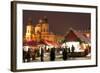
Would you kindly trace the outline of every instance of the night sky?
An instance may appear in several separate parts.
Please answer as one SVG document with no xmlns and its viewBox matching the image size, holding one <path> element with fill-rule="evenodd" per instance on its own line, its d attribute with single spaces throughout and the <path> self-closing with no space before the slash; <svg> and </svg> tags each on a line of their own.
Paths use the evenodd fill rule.
<svg viewBox="0 0 100 73">
<path fill-rule="evenodd" d="M 49 31 L 55 33 L 56 34 L 63 35 L 67 32 L 69 28 L 72 28 L 76 30 L 81 30 L 81 31 L 90 29 L 91 21 L 91 17 L 90 13 L 73 13 L 69 12 L 71 13 L 67 12 L 60 12 L 46 11 L 39 11 L 27 10 L 23 10 L 23 34 L 25 34 L 25 32 L 26 26 L 29 20 L 30 17 L 32 20 L 33 26 L 34 26 L 38 23 L 39 19 L 42 19 L 45 15 L 47 17 L 49 25 Z"/>
</svg>

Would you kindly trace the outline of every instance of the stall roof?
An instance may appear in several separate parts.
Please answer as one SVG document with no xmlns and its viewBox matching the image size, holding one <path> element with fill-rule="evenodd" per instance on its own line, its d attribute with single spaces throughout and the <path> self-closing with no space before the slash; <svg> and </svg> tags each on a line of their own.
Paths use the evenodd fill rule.
<svg viewBox="0 0 100 73">
<path fill-rule="evenodd" d="M 80 40 L 85 42 L 86 43 L 90 43 L 90 39 L 85 37 L 82 33 L 75 30 L 71 28 L 70 28 L 68 32 L 65 36 L 67 37 L 69 33 L 70 35 L 71 32 L 75 33 L 73 34 L 76 35 Z"/>
</svg>

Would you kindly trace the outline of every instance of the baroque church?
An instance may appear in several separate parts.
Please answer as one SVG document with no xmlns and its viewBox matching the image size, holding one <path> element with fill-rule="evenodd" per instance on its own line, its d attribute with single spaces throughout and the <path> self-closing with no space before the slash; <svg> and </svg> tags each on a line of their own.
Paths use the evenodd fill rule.
<svg viewBox="0 0 100 73">
<path fill-rule="evenodd" d="M 49 31 L 49 26 L 47 17 L 43 17 L 45 18 L 39 20 L 37 24 L 34 26 L 33 26 L 31 18 L 28 22 L 26 28 L 26 32 L 24 37 L 26 38 L 23 38 L 27 41 L 32 41 L 30 40 L 37 41 L 38 42 L 42 40 L 46 40 L 54 42 L 56 41 L 55 37 L 56 39 L 56 35 L 54 35 L 54 33 Z"/>
</svg>

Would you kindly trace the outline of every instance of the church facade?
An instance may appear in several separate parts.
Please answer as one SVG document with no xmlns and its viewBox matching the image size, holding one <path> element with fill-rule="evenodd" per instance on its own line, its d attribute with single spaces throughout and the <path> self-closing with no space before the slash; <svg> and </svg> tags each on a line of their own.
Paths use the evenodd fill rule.
<svg viewBox="0 0 100 73">
<path fill-rule="evenodd" d="M 56 41 L 56 35 L 54 35 L 54 33 L 49 31 L 49 27 L 48 20 L 45 16 L 44 18 L 39 20 L 37 24 L 34 26 L 33 25 L 31 20 L 29 21 L 26 27 L 26 32 L 24 38 L 26 41 L 30 41 L 33 40 L 38 42 L 42 40 L 46 40 L 54 42 Z"/>
</svg>

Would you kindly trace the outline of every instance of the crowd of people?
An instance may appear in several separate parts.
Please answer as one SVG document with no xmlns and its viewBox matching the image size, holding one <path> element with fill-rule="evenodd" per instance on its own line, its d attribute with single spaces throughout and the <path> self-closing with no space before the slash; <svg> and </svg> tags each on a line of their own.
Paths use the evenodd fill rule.
<svg viewBox="0 0 100 73">
<path fill-rule="evenodd" d="M 27 61 L 28 62 L 33 61 L 37 58 L 35 57 L 39 57 L 41 62 L 45 61 L 44 60 L 44 54 L 47 52 L 49 53 L 49 57 L 48 55 L 50 61 L 55 61 L 56 59 L 56 53 L 60 53 L 61 51 L 61 55 L 63 60 L 67 60 L 68 58 L 68 53 L 74 53 L 75 51 L 75 46 L 74 48 L 73 44 L 71 48 L 66 46 L 67 47 L 63 47 L 61 48 L 62 47 L 58 48 L 54 48 L 56 47 L 50 48 L 49 47 L 47 51 L 46 50 L 46 49 L 42 47 L 37 49 L 38 50 L 33 50 L 32 48 L 28 48 L 28 51 L 24 51 L 23 49 L 23 61 L 26 62 Z"/>
</svg>

